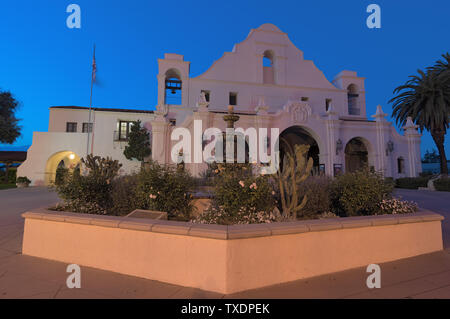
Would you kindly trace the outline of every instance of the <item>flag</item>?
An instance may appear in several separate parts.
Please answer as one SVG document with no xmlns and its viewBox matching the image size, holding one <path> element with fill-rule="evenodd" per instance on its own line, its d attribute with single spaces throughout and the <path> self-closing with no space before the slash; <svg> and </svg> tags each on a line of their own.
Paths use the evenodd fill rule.
<svg viewBox="0 0 450 319">
<path fill-rule="evenodd" d="M 92 81 L 95 82 L 96 80 L 96 71 L 97 71 L 95 55 L 95 44 L 94 46 L 93 58 L 92 67 Z"/>
</svg>

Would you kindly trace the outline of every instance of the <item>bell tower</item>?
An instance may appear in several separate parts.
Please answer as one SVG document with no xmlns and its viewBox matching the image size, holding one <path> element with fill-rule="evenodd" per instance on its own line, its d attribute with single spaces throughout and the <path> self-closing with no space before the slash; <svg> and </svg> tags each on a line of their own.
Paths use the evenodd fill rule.
<svg viewBox="0 0 450 319">
<path fill-rule="evenodd" d="M 182 55 L 166 53 L 163 59 L 158 59 L 158 64 L 159 72 L 157 76 L 158 82 L 158 106 L 165 105 L 173 105 L 186 106 L 188 103 L 188 91 L 190 62 L 184 61 L 184 57 Z"/>
</svg>

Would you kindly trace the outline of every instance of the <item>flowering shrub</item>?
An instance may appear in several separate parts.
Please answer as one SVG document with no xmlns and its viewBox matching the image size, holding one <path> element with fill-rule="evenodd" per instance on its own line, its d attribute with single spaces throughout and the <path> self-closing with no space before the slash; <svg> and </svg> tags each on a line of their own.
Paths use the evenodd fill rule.
<svg viewBox="0 0 450 319">
<path fill-rule="evenodd" d="M 337 215 L 345 217 L 346 216 L 373 215 L 379 213 L 380 208 L 379 204 L 384 200 L 390 198 L 393 188 L 392 183 L 387 182 L 380 174 L 364 170 L 350 173 L 347 173 L 339 176 L 334 179 L 331 185 L 331 210 Z"/>
<path fill-rule="evenodd" d="M 162 211 L 168 213 L 168 217 L 172 219 L 189 220 L 193 208 L 192 201 L 193 198 L 191 194 L 194 184 L 193 179 L 189 173 L 185 171 L 172 166 L 167 166 L 161 165 L 155 162 L 151 162 L 147 167 L 143 168 L 137 176 L 137 182 L 135 198 L 136 202 L 135 206 L 141 209 L 145 209 Z"/>
<path fill-rule="evenodd" d="M 335 214 L 331 212 L 324 212 L 319 215 L 318 216 L 319 220 L 320 219 L 335 218 L 340 217 Z"/>
<path fill-rule="evenodd" d="M 70 201 L 66 201 L 62 204 L 60 203 L 56 204 L 56 206 L 51 208 L 52 210 L 61 211 L 68 211 L 87 214 L 92 214 L 105 215 L 107 214 L 107 210 L 99 205 L 98 203 L 94 202 L 86 202 L 82 199 L 71 199 Z"/>
<path fill-rule="evenodd" d="M 330 186 L 331 188 L 331 178 L 324 176 L 310 176 L 302 183 L 298 190 L 299 197 L 307 196 L 306 204 L 297 214 L 297 218 L 302 219 L 313 219 L 318 217 L 320 218 L 321 214 L 325 214 L 331 211 Z"/>
<path fill-rule="evenodd" d="M 54 186 L 59 196 L 64 202 L 65 209 L 74 212 L 96 214 L 108 214 L 113 204 L 111 193 L 113 180 L 117 175 L 121 165 L 118 161 L 110 158 L 102 158 L 98 156 L 89 155 L 81 161 L 85 166 L 86 170 L 85 174 L 81 174 L 79 169 L 75 169 L 62 177 L 59 183 Z"/>
<path fill-rule="evenodd" d="M 111 195 L 112 201 L 112 207 L 110 210 L 109 214 L 114 215 L 126 215 L 130 213 L 134 210 L 138 208 L 136 200 L 136 191 L 138 178 L 137 174 L 127 175 L 119 176 L 114 179 L 112 183 Z"/>
<path fill-rule="evenodd" d="M 390 199 L 385 199 L 381 201 L 379 205 L 380 207 L 380 213 L 383 214 L 404 214 L 416 212 L 418 209 L 417 203 L 410 201 L 404 201 L 397 198 L 394 198 Z"/>
<path fill-rule="evenodd" d="M 211 206 L 206 210 L 194 220 L 191 221 L 195 223 L 208 224 L 242 224 L 265 223 L 269 223 L 277 221 L 279 217 L 279 213 L 275 210 L 271 212 L 260 211 L 258 212 L 252 208 L 246 209 L 243 207 L 239 209 L 237 213 L 232 216 L 225 211 L 223 207 Z"/>
<path fill-rule="evenodd" d="M 258 223 L 276 220 L 276 215 L 274 211 L 276 202 L 274 197 L 275 192 L 268 176 L 256 176 L 253 172 L 253 168 L 251 164 L 219 164 L 213 170 L 214 196 L 211 207 L 198 217 L 195 221 L 203 223 L 233 224 L 246 223 Z"/>
</svg>

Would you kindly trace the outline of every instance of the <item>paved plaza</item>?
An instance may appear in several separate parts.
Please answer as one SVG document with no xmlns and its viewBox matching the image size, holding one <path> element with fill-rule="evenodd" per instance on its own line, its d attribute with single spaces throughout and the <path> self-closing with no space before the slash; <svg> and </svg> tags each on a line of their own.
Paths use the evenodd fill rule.
<svg viewBox="0 0 450 319">
<path fill-rule="evenodd" d="M 443 223 L 444 251 L 387 263 L 381 264 L 381 288 L 369 290 L 366 286 L 367 273 L 365 268 L 359 268 L 332 274 L 229 295 L 225 295 L 133 277 L 81 266 L 81 289 L 67 289 L 66 284 L 66 264 L 48 260 L 21 255 L 21 247 L 23 231 L 23 220 L 20 215 L 28 209 L 45 206 L 54 203 L 58 200 L 56 194 L 44 188 L 30 187 L 32 188 L 0 190 L 0 298 L 450 298 L 450 193 L 408 190 L 396 190 L 396 194 L 404 199 L 417 201 L 420 206 L 441 214 L 446 218 Z"/>
</svg>

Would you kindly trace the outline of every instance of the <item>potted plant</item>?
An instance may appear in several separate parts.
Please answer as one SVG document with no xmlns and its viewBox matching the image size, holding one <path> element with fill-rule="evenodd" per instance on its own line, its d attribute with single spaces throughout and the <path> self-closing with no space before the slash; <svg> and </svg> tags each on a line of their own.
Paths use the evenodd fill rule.
<svg viewBox="0 0 450 319">
<path fill-rule="evenodd" d="M 28 187 L 31 182 L 27 177 L 25 177 L 21 176 L 16 179 L 16 183 L 17 187 L 21 188 L 24 187 Z"/>
</svg>

